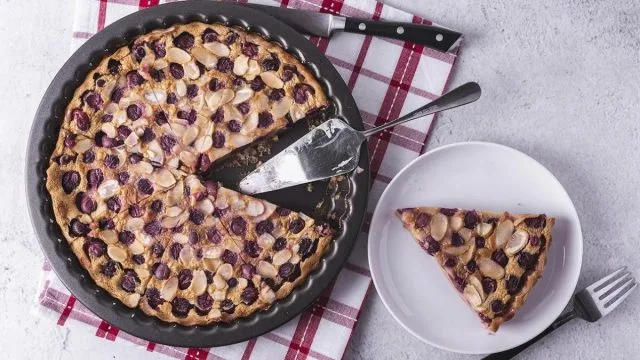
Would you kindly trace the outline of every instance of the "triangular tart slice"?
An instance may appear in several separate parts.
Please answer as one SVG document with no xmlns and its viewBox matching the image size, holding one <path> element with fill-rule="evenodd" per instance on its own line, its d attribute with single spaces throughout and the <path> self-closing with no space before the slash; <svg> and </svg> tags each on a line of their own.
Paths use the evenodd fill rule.
<svg viewBox="0 0 640 360">
<path fill-rule="evenodd" d="M 397 214 L 406 229 L 410 231 L 417 242 L 427 253 L 433 256 L 464 299 L 479 316 L 486 328 L 495 332 L 503 322 L 510 320 L 526 300 L 533 287 L 542 275 L 551 241 L 551 230 L 554 224 L 554 219 L 543 214 L 524 214 L 516 215 L 506 212 L 500 213 L 488 211 L 468 210 L 431 207 L 397 209 Z"/>
</svg>

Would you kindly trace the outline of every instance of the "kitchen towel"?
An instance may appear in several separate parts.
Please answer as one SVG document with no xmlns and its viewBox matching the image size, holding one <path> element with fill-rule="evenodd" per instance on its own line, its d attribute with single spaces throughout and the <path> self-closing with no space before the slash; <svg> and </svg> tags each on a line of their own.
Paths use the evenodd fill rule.
<svg viewBox="0 0 640 360">
<path fill-rule="evenodd" d="M 93 331 L 98 338 L 119 343 L 132 343 L 140 347 L 140 351 L 155 352 L 182 359 L 341 359 L 359 317 L 362 305 L 372 286 L 366 255 L 366 242 L 369 221 L 378 199 L 385 187 L 398 171 L 422 152 L 431 129 L 433 116 L 396 126 L 369 139 L 368 145 L 371 158 L 372 185 L 365 223 L 351 257 L 337 278 L 307 310 L 276 330 L 243 343 L 210 349 L 170 347 L 140 339 L 126 333 L 100 319 L 73 297 L 45 262 L 43 288 L 39 298 L 39 312 L 55 318 L 58 325 Z M 350 88 L 359 107 L 366 128 L 377 126 L 423 105 L 442 94 L 448 82 L 457 54 L 440 53 L 416 44 L 376 37 L 337 33 L 330 39 L 315 37 L 308 38 L 331 61 Z M 94 34 L 116 20 L 133 12 L 165 2 L 156 0 L 77 0 L 71 50 L 75 50 Z M 429 21 L 372 0 L 263 0 L 250 2 L 365 18 L 431 24 Z"/>
</svg>

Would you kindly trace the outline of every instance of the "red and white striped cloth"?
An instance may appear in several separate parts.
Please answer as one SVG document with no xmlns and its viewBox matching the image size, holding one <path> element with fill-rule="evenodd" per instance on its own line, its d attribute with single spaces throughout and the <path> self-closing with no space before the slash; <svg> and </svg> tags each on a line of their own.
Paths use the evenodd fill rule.
<svg viewBox="0 0 640 360">
<path fill-rule="evenodd" d="M 39 298 L 41 313 L 56 316 L 58 326 L 87 328 L 100 338 L 112 341 L 121 339 L 139 345 L 141 350 L 160 353 L 176 358 L 193 359 L 306 359 L 340 359 L 343 355 L 359 315 L 362 304 L 371 287 L 371 280 L 367 264 L 366 243 L 368 224 L 372 212 L 383 189 L 399 170 L 422 152 L 432 124 L 431 118 L 404 124 L 371 138 L 368 145 L 372 160 L 371 167 L 373 180 L 366 221 L 351 259 L 336 279 L 310 308 L 283 326 L 267 334 L 243 343 L 210 349 L 192 349 L 171 347 L 146 341 L 122 332 L 94 315 L 71 295 L 45 263 L 43 287 Z M 367 128 L 384 123 L 422 105 L 442 94 L 451 72 L 457 54 L 442 54 L 419 45 L 375 37 L 339 33 L 330 39 L 311 37 L 310 41 L 326 55 L 346 81 L 356 100 Z M 137 10 L 156 5 L 164 1 L 150 0 L 77 0 L 72 45 L 72 51 L 106 25 Z M 265 4 L 367 18 L 430 24 L 429 21 L 371 0 L 252 0 Z"/>
</svg>

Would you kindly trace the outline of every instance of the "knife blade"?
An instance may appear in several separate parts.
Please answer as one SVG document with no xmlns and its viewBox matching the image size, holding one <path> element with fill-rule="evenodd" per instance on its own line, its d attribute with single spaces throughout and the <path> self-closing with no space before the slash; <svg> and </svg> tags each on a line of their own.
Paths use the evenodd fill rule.
<svg viewBox="0 0 640 360">
<path fill-rule="evenodd" d="M 309 11 L 248 3 L 244 5 L 266 13 L 286 23 L 300 32 L 321 37 L 329 37 L 336 31 L 341 31 L 392 38 L 424 45 L 441 52 L 451 52 L 456 50 L 462 39 L 462 34 L 445 28 L 426 25 L 401 22 L 393 22 L 347 17 L 324 13 L 320 13 Z"/>
</svg>

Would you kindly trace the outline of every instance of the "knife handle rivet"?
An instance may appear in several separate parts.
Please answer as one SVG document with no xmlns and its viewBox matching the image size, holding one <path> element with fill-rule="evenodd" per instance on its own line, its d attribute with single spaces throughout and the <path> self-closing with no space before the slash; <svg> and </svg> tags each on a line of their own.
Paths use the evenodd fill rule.
<svg viewBox="0 0 640 360">
<path fill-rule="evenodd" d="M 366 25 L 365 23 L 361 23 L 358 25 L 358 29 L 362 31 L 364 31 L 366 29 Z"/>
<path fill-rule="evenodd" d="M 437 34 L 435 38 L 437 42 L 438 41 L 439 42 L 443 40 L 444 36 L 441 34 Z"/>
<path fill-rule="evenodd" d="M 396 30 L 398 34 L 403 34 L 404 32 L 404 28 L 401 26 L 399 26 Z"/>
</svg>

